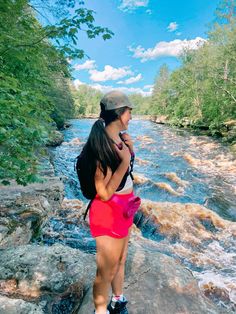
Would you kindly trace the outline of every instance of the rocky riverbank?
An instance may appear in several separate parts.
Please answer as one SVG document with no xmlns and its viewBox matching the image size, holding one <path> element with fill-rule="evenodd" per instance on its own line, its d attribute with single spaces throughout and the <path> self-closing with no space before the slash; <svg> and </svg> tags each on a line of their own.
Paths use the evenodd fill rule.
<svg viewBox="0 0 236 314">
<path fill-rule="evenodd" d="M 31 184 L 25 187 L 14 184 L 10 187 L 0 186 L 1 207 L 0 226 L 0 314 L 55 313 L 75 313 L 82 314 L 91 313 L 93 308 L 91 291 L 95 270 L 95 259 L 93 254 L 85 253 L 78 249 L 71 248 L 65 244 L 56 243 L 51 246 L 34 244 L 34 240 L 43 230 L 46 223 L 51 216 L 59 216 L 62 211 L 66 215 L 71 215 L 69 210 L 70 205 L 65 206 L 63 182 L 59 177 L 54 176 L 52 167 L 49 162 L 44 164 L 44 183 Z M 129 307 L 131 314 L 149 314 L 157 313 L 161 314 L 190 313 L 226 313 L 206 298 L 201 292 L 196 281 L 190 271 L 175 259 L 159 252 L 158 243 L 147 239 L 143 238 L 139 229 L 133 226 L 126 271 L 125 293 L 130 300 Z M 78 218 L 82 216 L 83 206 L 77 204 L 73 209 Z M 140 212 L 147 213 L 145 201 Z M 88 222 L 84 222 L 83 228 L 89 229 Z M 138 215 L 137 220 L 140 225 L 140 219 Z"/>
<path fill-rule="evenodd" d="M 182 119 L 176 120 L 170 119 L 169 120 L 167 116 L 157 116 L 153 115 L 155 116 L 148 116 L 148 119 L 153 122 L 160 124 L 165 124 L 175 126 L 182 128 L 187 128 L 190 130 L 194 130 L 202 134 L 204 134 L 210 136 L 216 136 L 223 139 L 224 142 L 229 143 L 232 152 L 236 154 L 236 120 L 232 120 L 226 121 L 220 125 L 217 129 L 210 129 L 209 126 L 202 124 L 197 124 L 193 121 L 187 117 Z"/>
</svg>

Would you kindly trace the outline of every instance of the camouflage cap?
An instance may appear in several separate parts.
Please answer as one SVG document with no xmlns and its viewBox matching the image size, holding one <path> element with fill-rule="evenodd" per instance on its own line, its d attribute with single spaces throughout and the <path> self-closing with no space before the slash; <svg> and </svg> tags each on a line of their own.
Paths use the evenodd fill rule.
<svg viewBox="0 0 236 314">
<path fill-rule="evenodd" d="M 134 107 L 131 103 L 126 95 L 120 91 L 116 90 L 109 92 L 106 94 L 105 94 L 100 103 L 104 105 L 105 109 L 106 110 L 110 110 L 125 107 L 133 108 Z"/>
</svg>

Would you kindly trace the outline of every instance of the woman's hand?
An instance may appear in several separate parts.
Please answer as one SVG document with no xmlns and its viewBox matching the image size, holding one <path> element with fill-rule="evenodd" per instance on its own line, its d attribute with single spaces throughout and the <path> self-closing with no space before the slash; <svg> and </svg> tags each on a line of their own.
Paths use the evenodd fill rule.
<svg viewBox="0 0 236 314">
<path fill-rule="evenodd" d="M 117 148 L 117 145 L 115 145 L 115 148 L 118 155 L 123 162 L 127 163 L 127 166 L 129 166 L 131 156 L 130 153 L 129 149 L 122 141 L 119 148 L 118 146 Z"/>
<path fill-rule="evenodd" d="M 129 134 L 127 133 L 122 133 L 121 136 L 126 145 L 129 147 L 130 152 L 133 152 L 133 142 Z"/>
</svg>

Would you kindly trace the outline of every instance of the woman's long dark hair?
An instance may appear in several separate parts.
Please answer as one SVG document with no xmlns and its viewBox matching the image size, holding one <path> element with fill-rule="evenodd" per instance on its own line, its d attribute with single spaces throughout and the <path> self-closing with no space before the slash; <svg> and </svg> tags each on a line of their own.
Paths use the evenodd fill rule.
<svg viewBox="0 0 236 314">
<path fill-rule="evenodd" d="M 88 176 L 94 176 L 98 163 L 105 177 L 106 176 L 108 167 L 114 172 L 117 168 L 120 162 L 120 160 L 115 150 L 114 145 L 111 139 L 108 135 L 104 127 L 108 125 L 112 122 L 118 119 L 125 112 L 128 107 L 124 107 L 106 111 L 103 104 L 100 103 L 101 108 L 100 117 L 93 125 L 87 141 L 83 149 L 88 157 L 88 161 L 90 165 L 90 171 L 93 173 L 88 173 Z"/>
</svg>

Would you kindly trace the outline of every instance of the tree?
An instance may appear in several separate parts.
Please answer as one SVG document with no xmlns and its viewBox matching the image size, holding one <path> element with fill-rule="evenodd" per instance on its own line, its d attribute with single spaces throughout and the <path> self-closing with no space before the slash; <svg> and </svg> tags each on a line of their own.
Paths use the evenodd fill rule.
<svg viewBox="0 0 236 314">
<path fill-rule="evenodd" d="M 160 68 L 158 73 L 155 79 L 154 86 L 152 94 L 151 104 L 150 111 L 155 114 L 157 113 L 161 114 L 165 113 L 167 105 L 167 99 L 168 85 L 170 73 L 169 72 L 168 66 L 164 63 Z"/>
<path fill-rule="evenodd" d="M 0 179 L 2 183 L 9 184 L 11 180 L 15 180 L 20 184 L 26 184 L 41 179 L 37 176 L 39 156 L 44 153 L 44 146 L 47 141 L 50 132 L 53 118 L 59 127 L 63 125 L 65 118 L 73 117 L 74 109 L 74 103 L 68 87 L 71 76 L 69 67 L 68 58 L 82 57 L 85 55 L 84 51 L 77 48 L 78 32 L 85 31 L 89 39 L 101 35 L 105 40 L 110 38 L 113 33 L 107 29 L 94 25 L 94 12 L 83 7 L 83 2 L 78 2 L 79 7 L 75 7 L 75 1 L 69 0 L 55 0 L 54 8 L 58 8 L 55 12 L 51 11 L 54 16 L 55 24 L 42 24 L 35 18 L 36 12 L 42 17 L 41 7 L 53 3 L 43 0 L 30 2 L 26 0 L 6 0 L 0 2 L 0 114 Z M 70 17 L 67 8 L 74 8 L 75 12 Z"/>
<path fill-rule="evenodd" d="M 236 0 L 223 0 L 220 4 L 216 11 L 216 17 L 208 33 L 209 37 L 206 43 L 197 50 L 188 50 L 184 51 L 181 57 L 182 64 L 178 69 L 174 71 L 167 77 L 166 70 L 160 69 L 154 87 L 151 111 L 152 113 L 167 114 L 175 123 L 179 123 L 183 119 L 188 118 L 192 125 L 202 125 L 207 126 L 211 129 L 213 134 L 219 129 L 224 121 L 236 118 L 236 83 L 235 79 L 236 75 Z"/>
<path fill-rule="evenodd" d="M 99 91 L 86 85 L 80 85 L 76 90 L 75 88 L 73 92 L 73 96 L 75 103 L 75 116 L 77 117 L 82 115 L 97 114 L 98 116 L 100 107 L 99 106 L 100 100 L 102 97 L 102 93 Z"/>
</svg>

